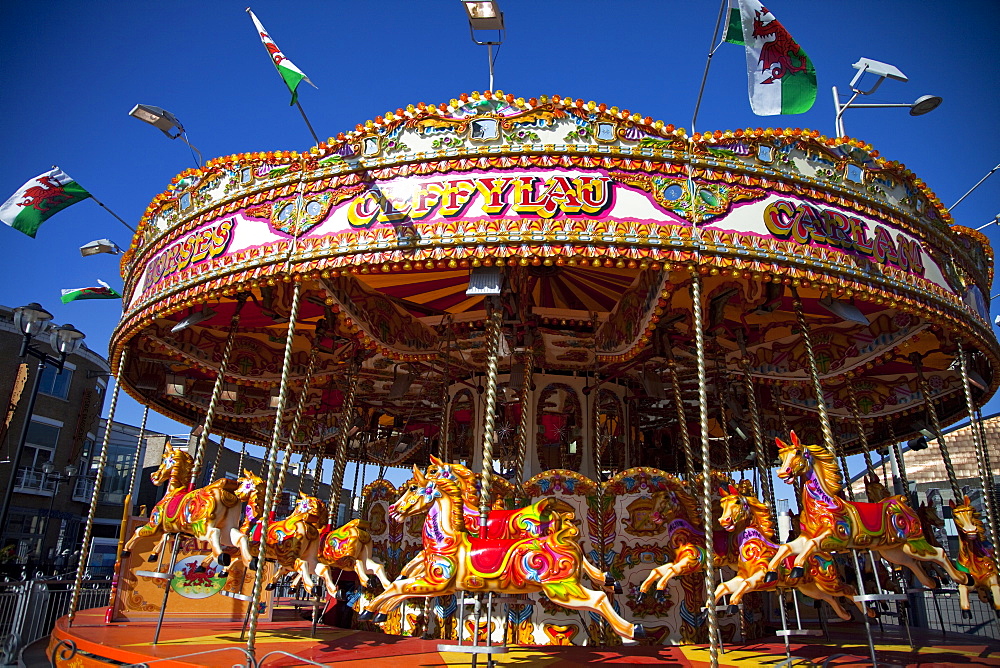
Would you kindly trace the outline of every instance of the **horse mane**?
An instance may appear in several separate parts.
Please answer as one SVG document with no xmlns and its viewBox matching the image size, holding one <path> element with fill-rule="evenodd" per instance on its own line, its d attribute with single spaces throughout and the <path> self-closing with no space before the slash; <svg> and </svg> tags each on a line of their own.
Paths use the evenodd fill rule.
<svg viewBox="0 0 1000 668">
<path fill-rule="evenodd" d="M 452 522 L 457 529 L 462 532 L 467 532 L 463 503 L 463 489 L 461 483 L 455 480 L 440 478 L 434 478 L 436 488 L 444 495 L 449 497 L 452 502 Z"/>
<path fill-rule="evenodd" d="M 953 516 L 956 511 L 961 512 L 967 507 L 969 510 L 970 518 L 972 522 L 976 527 L 978 535 L 981 537 L 985 537 L 986 533 L 986 528 L 981 516 L 980 512 L 976 510 L 974 506 L 967 504 L 963 504 L 952 509 Z"/>
<path fill-rule="evenodd" d="M 756 497 L 751 495 L 747 495 L 743 497 L 752 516 L 751 525 L 755 527 L 769 539 L 773 539 L 774 535 L 774 523 L 771 517 L 769 508 Z"/>
<path fill-rule="evenodd" d="M 822 482 L 832 490 L 833 496 L 839 493 L 844 489 L 843 479 L 834 455 L 825 446 L 816 444 L 803 444 L 803 447 L 807 449 L 813 457 L 815 462 L 814 469 Z"/>
</svg>

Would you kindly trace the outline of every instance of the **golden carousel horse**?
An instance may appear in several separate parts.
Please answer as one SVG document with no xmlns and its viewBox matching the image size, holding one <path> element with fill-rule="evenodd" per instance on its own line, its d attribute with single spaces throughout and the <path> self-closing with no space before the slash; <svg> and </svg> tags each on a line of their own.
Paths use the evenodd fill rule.
<svg viewBox="0 0 1000 668">
<path fill-rule="evenodd" d="M 483 538 L 512 539 L 545 535 L 552 530 L 551 511 L 564 502 L 551 498 L 545 498 L 526 507 L 510 510 L 494 509 L 489 512 Z M 463 504 L 462 509 L 466 528 L 469 533 L 479 536 L 481 531 L 481 514 L 479 504 L 478 476 L 470 468 L 458 463 L 447 463 L 431 454 L 430 463 L 424 474 L 426 478 L 452 477 L 461 487 Z M 614 587 L 615 593 L 622 593 L 620 585 L 610 574 L 602 571 L 583 555 L 582 564 L 585 573 L 593 583 L 603 587 Z M 403 567 L 400 578 L 419 576 L 424 562 L 420 554 Z M 567 505 L 562 509 L 572 512 L 572 508 Z"/>
<path fill-rule="evenodd" d="M 164 450 L 160 466 L 151 475 L 152 484 L 159 486 L 166 482 L 166 494 L 154 507 L 146 524 L 138 528 L 123 549 L 123 555 L 127 555 L 139 539 L 152 536 L 161 537 L 148 560 L 155 561 L 165 546 L 168 534 L 185 534 L 209 543 L 212 554 L 206 558 L 198 568 L 204 569 L 213 558 L 225 568 L 231 564 L 231 556 L 224 551 L 223 544 L 230 547 L 238 547 L 241 505 L 262 491 L 263 481 L 247 472 L 239 480 L 219 479 L 205 487 L 192 490 L 189 483 L 193 461 L 189 453 L 168 444 Z"/>
<path fill-rule="evenodd" d="M 658 591 L 658 596 L 662 596 L 671 579 L 693 574 L 701 571 L 706 567 L 705 528 L 700 505 L 684 483 L 672 476 L 666 476 L 665 480 L 670 489 L 652 494 L 653 504 L 653 522 L 667 525 L 666 549 L 673 560 L 652 570 L 640 586 L 636 601 L 640 603 L 654 586 Z M 713 530 L 714 567 L 732 566 L 736 546 L 735 539 L 727 532 Z M 730 478 L 713 473 L 713 477 L 729 482 Z M 695 479 L 695 485 L 700 488 L 700 475 Z"/>
<path fill-rule="evenodd" d="M 971 583 L 959 585 L 960 605 L 964 617 L 971 618 L 969 595 L 969 589 L 975 589 L 981 601 L 988 604 L 992 593 L 992 604 L 1000 616 L 1000 582 L 994 546 L 985 538 L 986 530 L 979 513 L 972 505 L 969 496 L 964 496 L 962 505 L 956 504 L 954 500 L 949 501 L 959 537 L 958 567 L 969 575 Z"/>
<path fill-rule="evenodd" d="M 738 541 L 735 563 L 736 576 L 718 585 L 715 592 L 715 602 L 727 594 L 731 595 L 729 602 L 732 611 L 747 593 L 760 590 L 773 590 L 779 588 L 794 588 L 811 598 L 827 601 L 842 620 L 849 621 L 852 617 L 842 606 L 837 597 L 852 598 L 856 593 L 855 589 L 843 582 L 830 553 L 815 552 L 808 560 L 804 575 L 800 578 L 791 578 L 791 556 L 781 564 L 778 581 L 765 583 L 764 579 L 769 561 L 778 550 L 778 545 L 774 540 L 774 525 L 768 508 L 753 495 L 749 481 L 743 481 L 738 489 L 731 484 L 728 489 L 720 489 L 721 516 L 718 522 L 725 530 L 735 535 Z M 866 614 L 865 607 L 859 602 L 855 602 L 862 615 Z M 874 616 L 875 612 L 870 610 L 867 614 Z"/>
<path fill-rule="evenodd" d="M 549 506 L 547 521 L 551 522 L 552 531 L 545 535 L 508 539 L 482 538 L 470 535 L 464 520 L 462 487 L 450 472 L 429 478 L 414 465 L 414 476 L 400 498 L 389 507 L 390 517 L 397 521 L 426 512 L 423 530 L 423 573 L 394 582 L 383 592 L 369 603 L 358 619 L 384 621 L 386 613 L 394 609 L 407 598 L 445 596 L 457 591 L 476 592 L 521 593 L 542 592 L 554 603 L 570 609 L 591 611 L 605 618 L 619 635 L 629 643 L 645 635 L 642 625 L 631 625 L 614 610 L 606 592 L 585 589 L 580 583 L 583 565 L 574 513 L 568 504 L 556 501 Z"/>
<path fill-rule="evenodd" d="M 323 579 L 327 587 L 328 595 L 336 596 L 338 589 L 330 573 L 331 567 L 343 570 L 351 569 L 357 574 L 362 587 L 367 588 L 369 583 L 368 573 L 374 574 L 385 589 L 391 584 L 383 566 L 372 558 L 372 540 L 368 530 L 368 522 L 358 519 L 353 519 L 343 526 L 336 529 L 327 526 L 321 531 L 319 539 L 305 549 L 310 550 L 314 544 L 316 549 L 314 573 Z"/>
<path fill-rule="evenodd" d="M 877 552 L 888 561 L 909 568 L 925 587 L 934 588 L 938 585 L 916 562 L 923 561 L 939 564 L 957 584 L 966 580 L 948 559 L 943 550 L 930 544 L 924 537 L 920 521 L 904 495 L 892 496 L 878 503 L 851 502 L 842 498 L 843 486 L 842 478 L 834 455 L 823 446 L 802 444 L 793 431 L 790 445 L 778 439 L 780 464 L 777 476 L 789 484 L 798 478 L 801 482 L 801 534 L 790 542 L 782 544 L 769 562 L 766 583 L 778 578 L 777 568 L 788 555 L 795 555 L 791 577 L 802 577 L 805 562 L 815 551 L 831 552 L 849 549 L 869 549 Z"/>
<path fill-rule="evenodd" d="M 295 572 L 311 591 L 314 585 L 312 575 L 317 568 L 316 547 L 322 528 L 327 524 L 328 516 L 325 504 L 317 498 L 300 493 L 298 501 L 287 518 L 269 523 L 264 538 L 264 557 L 276 561 L 278 567 L 271 581 L 267 586 L 269 590 L 274 588 L 281 577 L 290 572 Z M 260 539 L 260 524 L 244 523 L 252 534 L 244 533 L 239 545 L 243 558 L 255 570 L 258 566 Z M 257 548 L 258 555 L 253 554 L 254 544 Z"/>
<path fill-rule="evenodd" d="M 871 476 L 866 474 L 864 478 L 865 488 L 865 492 L 868 502 L 875 503 L 882 501 L 890 497 L 891 494 L 887 487 L 878 479 L 877 475 L 872 474 Z"/>
</svg>

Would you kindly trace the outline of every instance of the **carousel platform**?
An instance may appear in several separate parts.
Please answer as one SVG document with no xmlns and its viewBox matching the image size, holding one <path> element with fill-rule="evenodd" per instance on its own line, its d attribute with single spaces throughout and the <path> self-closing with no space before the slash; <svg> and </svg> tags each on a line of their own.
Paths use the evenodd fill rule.
<svg viewBox="0 0 1000 668">
<path fill-rule="evenodd" d="M 217 651 L 229 646 L 241 649 L 240 624 L 213 624 L 210 630 L 202 623 L 189 622 L 164 625 L 158 645 L 152 645 L 154 623 L 104 623 L 105 608 L 81 611 L 71 629 L 65 617 L 58 621 L 49 641 L 48 655 L 62 642 L 62 655 L 52 665 L 79 668 L 140 663 L 172 668 L 200 666 L 232 666 L 242 661 L 240 651 Z M 392 665 L 396 668 L 411 666 L 467 666 L 471 663 L 469 654 L 437 652 L 438 640 L 391 636 L 379 633 L 319 627 L 315 638 L 310 637 L 310 624 L 305 621 L 262 623 L 258 630 L 257 661 L 278 650 L 322 664 L 345 668 Z M 702 646 L 638 646 L 623 648 L 557 647 L 513 647 L 508 654 L 497 656 L 497 664 L 561 668 L 599 663 L 619 665 L 708 666 L 708 649 Z M 888 627 L 876 636 L 880 665 L 916 667 L 964 665 L 975 666 L 1000 666 L 1000 642 L 951 632 L 946 636 L 924 629 L 915 632 L 915 641 L 921 645 L 912 652 L 900 627 Z M 814 665 L 853 666 L 870 663 L 862 625 L 844 624 L 831 629 L 830 640 L 820 637 L 792 644 L 792 653 Z M 785 659 L 784 644 L 776 637 L 744 644 L 727 646 L 720 658 L 720 666 L 772 666 Z M 262 662 L 268 666 L 298 666 L 307 665 L 286 656 L 274 655 Z M 72 642 L 77 652 L 70 657 L 66 643 Z"/>
</svg>

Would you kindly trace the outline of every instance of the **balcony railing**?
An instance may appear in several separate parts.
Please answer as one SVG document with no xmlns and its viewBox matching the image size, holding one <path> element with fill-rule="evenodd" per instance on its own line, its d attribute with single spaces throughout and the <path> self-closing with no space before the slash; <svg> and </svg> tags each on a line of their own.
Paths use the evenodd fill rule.
<svg viewBox="0 0 1000 668">
<path fill-rule="evenodd" d="M 94 480 L 92 479 L 79 477 L 75 480 L 73 494 L 73 500 L 78 502 L 89 503 L 92 497 L 94 485 Z"/>
<path fill-rule="evenodd" d="M 33 493 L 45 495 L 51 495 L 54 491 L 56 487 L 57 481 L 50 476 L 46 476 L 42 470 L 31 467 L 20 467 L 18 470 L 15 485 L 15 491 Z"/>
</svg>

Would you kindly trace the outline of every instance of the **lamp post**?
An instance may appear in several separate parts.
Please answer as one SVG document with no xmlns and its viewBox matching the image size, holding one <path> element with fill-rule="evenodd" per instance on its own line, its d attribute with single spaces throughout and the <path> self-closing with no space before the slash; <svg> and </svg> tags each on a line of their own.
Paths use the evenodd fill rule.
<svg viewBox="0 0 1000 668">
<path fill-rule="evenodd" d="M 832 89 L 835 108 L 835 128 L 837 137 L 841 137 L 845 135 L 843 120 L 843 114 L 849 108 L 910 108 L 910 116 L 919 116 L 934 110 L 941 104 L 942 98 L 937 96 L 925 95 L 918 98 L 912 103 L 883 103 L 855 104 L 854 100 L 860 95 L 869 95 L 875 92 L 886 78 L 902 82 L 908 81 L 907 77 L 897 68 L 892 65 L 866 58 L 861 58 L 853 66 L 858 72 L 849 85 L 853 94 L 846 103 L 842 103 L 836 85 Z M 861 79 L 866 74 L 872 74 L 879 78 L 866 90 L 859 87 Z"/>
<path fill-rule="evenodd" d="M 494 67 L 493 46 L 499 46 L 505 38 L 505 27 L 503 14 L 495 0 L 462 0 L 468 18 L 471 38 L 474 43 L 488 46 L 489 72 L 489 90 L 494 90 Z M 482 41 L 476 38 L 476 31 L 497 30 L 497 39 Z"/>
<path fill-rule="evenodd" d="M 189 142 L 184 127 L 172 113 L 163 109 L 152 105 L 136 104 L 128 114 L 159 129 L 170 139 L 181 138 L 197 156 L 195 165 L 201 168 L 202 160 L 201 152 Z M 171 130 L 176 130 L 176 134 L 171 134 Z"/>
<path fill-rule="evenodd" d="M 56 368 L 58 374 L 62 374 L 67 356 L 74 352 L 85 335 L 71 325 L 51 327 L 52 315 L 36 303 L 14 309 L 13 317 L 15 326 L 22 332 L 23 338 L 19 355 L 20 359 L 30 355 L 39 361 L 34 377 L 20 434 L 13 458 L 11 470 L 0 510 L 0 547 L 6 531 L 9 510 L 14 488 L 16 484 L 18 469 L 33 414 L 41 377 L 47 365 L 51 365 Z M 58 358 L 49 355 L 31 345 L 32 339 L 50 331 L 52 347 L 60 354 Z"/>
<path fill-rule="evenodd" d="M 80 247 L 81 255 L 85 257 L 98 254 L 108 254 L 117 255 L 123 252 L 121 248 L 115 243 L 109 239 L 99 239 L 90 242 Z"/>
<path fill-rule="evenodd" d="M 55 465 L 51 460 L 44 463 L 42 467 L 44 477 L 42 485 L 43 489 L 49 481 L 54 481 L 55 485 L 50 500 L 48 512 L 43 530 L 41 531 L 42 541 L 40 548 L 44 547 L 49 529 L 51 525 L 51 521 L 55 500 L 58 493 L 60 484 L 71 480 L 77 475 L 78 469 L 75 465 L 70 464 L 65 467 L 63 475 L 53 475 L 55 469 Z M 61 540 L 55 546 L 54 554 L 58 555 L 61 549 Z"/>
</svg>

